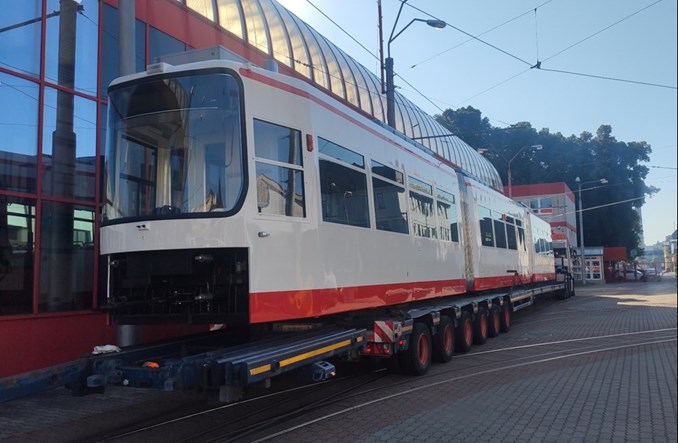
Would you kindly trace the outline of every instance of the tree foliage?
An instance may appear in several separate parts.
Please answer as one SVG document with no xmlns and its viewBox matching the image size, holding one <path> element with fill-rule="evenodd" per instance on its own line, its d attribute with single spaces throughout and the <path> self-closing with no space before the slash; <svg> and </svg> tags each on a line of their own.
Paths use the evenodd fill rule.
<svg viewBox="0 0 678 443">
<path fill-rule="evenodd" d="M 500 174 L 504 183 L 508 183 L 508 164 L 510 159 L 512 185 L 563 182 L 577 195 L 580 183 L 584 184 L 581 192 L 584 210 L 585 244 L 600 246 L 625 246 L 628 251 L 639 249 L 642 225 L 638 209 L 642 207 L 646 197 L 656 193 L 659 189 L 645 185 L 644 181 L 649 171 L 642 163 L 649 161 L 651 146 L 645 142 L 619 142 L 612 134 L 612 126 L 601 124 L 595 135 L 584 131 L 579 136 L 571 135 L 567 137 L 559 132 L 553 133 L 547 128 L 538 131 L 528 122 L 519 122 L 504 128 L 493 127 L 479 110 L 469 106 L 455 110 L 448 109 L 435 117 L 439 123 L 477 149 L 484 148 L 484 153 Z M 607 180 L 607 184 L 596 184 L 603 178 Z M 541 150 L 528 148 L 540 144 Z"/>
</svg>

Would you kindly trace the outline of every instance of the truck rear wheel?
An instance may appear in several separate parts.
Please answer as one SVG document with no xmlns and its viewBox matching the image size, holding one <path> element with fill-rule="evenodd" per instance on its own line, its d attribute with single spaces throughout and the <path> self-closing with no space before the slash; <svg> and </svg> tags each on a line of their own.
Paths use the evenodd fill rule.
<svg viewBox="0 0 678 443">
<path fill-rule="evenodd" d="M 456 341 L 457 349 L 461 352 L 467 352 L 471 349 L 473 342 L 473 324 L 471 316 L 468 312 L 462 312 L 457 328 Z"/>
<path fill-rule="evenodd" d="M 480 345 L 484 344 L 487 340 L 488 336 L 488 311 L 484 308 L 479 308 L 476 320 L 474 326 L 474 334 L 473 332 L 474 343 Z"/>
<path fill-rule="evenodd" d="M 424 375 L 428 370 L 430 366 L 432 353 L 432 346 L 431 333 L 427 325 L 420 322 L 415 322 L 409 340 L 409 348 L 405 351 L 398 353 L 398 360 L 401 368 L 404 373 L 414 375 Z"/>
<path fill-rule="evenodd" d="M 499 306 L 494 305 L 489 309 L 488 336 L 493 338 L 498 336 L 500 332 L 501 328 L 501 314 Z"/>
<path fill-rule="evenodd" d="M 441 316 L 436 335 L 433 338 L 433 360 L 439 362 L 444 363 L 448 362 L 452 358 L 454 351 L 454 346 L 455 336 L 453 323 L 450 317 L 444 315 Z"/>
<path fill-rule="evenodd" d="M 511 325 L 512 315 L 512 310 L 510 302 L 506 301 L 504 304 L 501 311 L 500 321 L 500 331 L 505 333 L 509 331 Z"/>
</svg>

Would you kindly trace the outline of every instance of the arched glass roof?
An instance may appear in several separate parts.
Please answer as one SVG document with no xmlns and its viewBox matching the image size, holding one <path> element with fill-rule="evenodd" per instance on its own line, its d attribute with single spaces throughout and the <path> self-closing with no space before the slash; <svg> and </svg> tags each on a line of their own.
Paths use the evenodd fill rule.
<svg viewBox="0 0 678 443">
<path fill-rule="evenodd" d="M 319 33 L 274 0 L 187 0 L 186 5 L 206 17 L 217 21 L 220 26 L 282 64 L 292 69 L 319 87 L 348 102 L 365 113 L 382 122 L 386 122 L 386 104 L 385 95 L 381 93 L 381 81 L 379 77 L 357 62 Z M 457 165 L 469 174 L 495 189 L 502 189 L 502 183 L 499 175 L 492 164 L 465 142 L 453 135 L 432 117 L 396 91 L 395 95 L 396 109 L 396 129 L 442 157 Z"/>
</svg>

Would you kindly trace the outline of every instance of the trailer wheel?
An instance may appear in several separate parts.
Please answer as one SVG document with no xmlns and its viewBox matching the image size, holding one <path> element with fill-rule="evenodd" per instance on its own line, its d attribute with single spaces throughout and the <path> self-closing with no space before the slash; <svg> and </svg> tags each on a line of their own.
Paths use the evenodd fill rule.
<svg viewBox="0 0 678 443">
<path fill-rule="evenodd" d="M 453 323 L 450 317 L 444 315 L 440 317 L 440 322 L 438 326 L 438 330 L 436 334 L 433 338 L 433 357 L 434 361 L 444 363 L 448 362 L 452 358 L 454 351 L 454 346 L 455 336 Z"/>
<path fill-rule="evenodd" d="M 399 353 L 398 356 L 400 366 L 404 373 L 414 375 L 424 375 L 428 370 L 430 366 L 432 353 L 432 346 L 431 333 L 427 325 L 420 322 L 415 322 L 409 340 L 409 348 L 405 351 Z"/>
<path fill-rule="evenodd" d="M 484 308 L 479 308 L 476 320 L 474 324 L 474 334 L 473 332 L 474 343 L 480 345 L 484 344 L 487 340 L 488 336 L 488 311 Z"/>
<path fill-rule="evenodd" d="M 506 301 L 504 304 L 501 311 L 500 322 L 500 331 L 505 333 L 508 332 L 511 326 L 512 316 L 512 310 L 510 302 Z"/>
<path fill-rule="evenodd" d="M 462 312 L 457 328 L 456 341 L 457 349 L 461 352 L 467 352 L 471 349 L 473 342 L 473 325 L 471 315 L 467 312 Z"/>
<path fill-rule="evenodd" d="M 488 332 L 488 336 L 493 338 L 498 336 L 501 330 L 501 315 L 499 306 L 493 305 L 490 309 L 489 313 Z"/>
</svg>

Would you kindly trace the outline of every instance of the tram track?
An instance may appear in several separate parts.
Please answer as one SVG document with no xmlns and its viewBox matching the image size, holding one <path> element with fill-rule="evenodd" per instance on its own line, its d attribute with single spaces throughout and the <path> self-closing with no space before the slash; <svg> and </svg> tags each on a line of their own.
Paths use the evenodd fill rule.
<svg viewBox="0 0 678 443">
<path fill-rule="evenodd" d="M 497 349 L 478 350 L 465 354 L 456 354 L 451 365 L 435 365 L 427 376 L 401 378 L 387 371 L 381 371 L 338 379 L 303 389 L 286 390 L 199 412 L 107 435 L 94 441 L 149 440 L 158 435 L 170 435 L 179 423 L 197 431 L 173 440 L 179 442 L 266 441 L 325 420 L 382 402 L 422 390 L 481 377 L 490 377 L 495 374 L 535 365 L 545 365 L 567 359 L 580 358 L 603 353 L 676 341 L 676 328 L 658 329 L 528 344 Z M 472 364 L 454 365 L 454 361 L 465 361 L 475 357 L 483 360 Z M 230 410 L 225 417 L 208 416 L 221 413 Z M 541 351 L 521 356 L 514 355 L 534 350 Z M 486 356 L 496 357 L 497 361 L 487 361 Z M 398 378 L 390 381 L 387 375 Z"/>
</svg>

